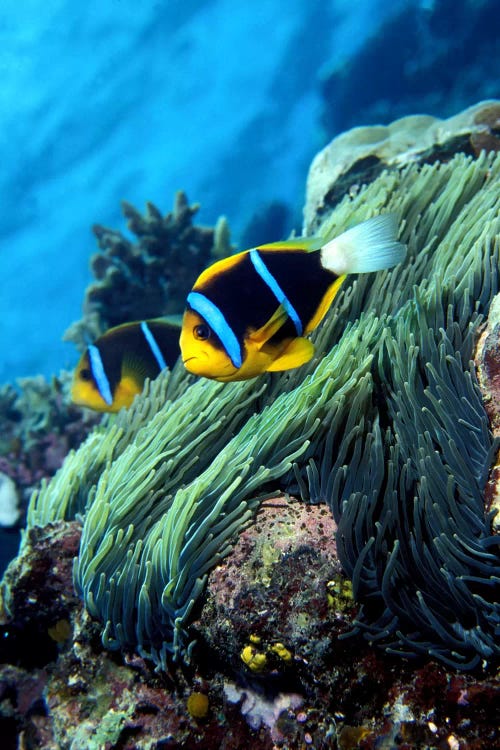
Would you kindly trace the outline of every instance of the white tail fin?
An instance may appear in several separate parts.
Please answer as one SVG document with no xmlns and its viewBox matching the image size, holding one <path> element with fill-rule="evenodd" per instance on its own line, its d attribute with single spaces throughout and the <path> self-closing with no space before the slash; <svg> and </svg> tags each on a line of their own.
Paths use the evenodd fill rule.
<svg viewBox="0 0 500 750">
<path fill-rule="evenodd" d="M 395 215 L 390 213 L 373 217 L 353 227 L 324 245 L 320 250 L 322 267 L 340 276 L 346 274 L 372 272 L 392 267 L 402 261 L 406 254 L 406 246 L 397 241 L 397 224 Z"/>
</svg>

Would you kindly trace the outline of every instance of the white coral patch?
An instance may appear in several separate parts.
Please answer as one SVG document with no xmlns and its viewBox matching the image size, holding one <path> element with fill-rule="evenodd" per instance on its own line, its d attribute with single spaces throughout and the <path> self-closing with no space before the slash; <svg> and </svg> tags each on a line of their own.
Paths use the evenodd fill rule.
<svg viewBox="0 0 500 750">
<path fill-rule="evenodd" d="M 13 480 L 4 473 L 0 472 L 0 526 L 5 527 L 9 527 L 15 525 L 19 518 L 20 514 L 19 504 L 17 491 Z"/>
</svg>

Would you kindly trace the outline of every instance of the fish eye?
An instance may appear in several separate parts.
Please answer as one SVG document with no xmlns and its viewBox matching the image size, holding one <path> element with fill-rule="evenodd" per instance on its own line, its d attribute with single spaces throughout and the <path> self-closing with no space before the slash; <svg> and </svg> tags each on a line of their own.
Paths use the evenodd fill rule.
<svg viewBox="0 0 500 750">
<path fill-rule="evenodd" d="M 205 340 L 209 338 L 211 332 L 209 326 L 205 324 L 199 324 L 194 327 L 193 330 L 194 337 L 199 340 Z"/>
<path fill-rule="evenodd" d="M 90 381 L 91 379 L 91 374 L 90 370 L 86 368 L 82 368 L 79 373 L 81 379 L 85 381 Z"/>
</svg>

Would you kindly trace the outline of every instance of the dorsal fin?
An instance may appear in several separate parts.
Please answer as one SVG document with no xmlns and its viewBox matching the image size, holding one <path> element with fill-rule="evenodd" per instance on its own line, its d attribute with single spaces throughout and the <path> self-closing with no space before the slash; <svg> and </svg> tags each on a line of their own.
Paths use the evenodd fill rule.
<svg viewBox="0 0 500 750">
<path fill-rule="evenodd" d="M 324 239 L 317 237 L 297 237 L 286 240 L 260 245 L 256 248 L 257 250 L 288 251 L 305 251 L 309 252 L 318 250 L 325 244 Z"/>
</svg>

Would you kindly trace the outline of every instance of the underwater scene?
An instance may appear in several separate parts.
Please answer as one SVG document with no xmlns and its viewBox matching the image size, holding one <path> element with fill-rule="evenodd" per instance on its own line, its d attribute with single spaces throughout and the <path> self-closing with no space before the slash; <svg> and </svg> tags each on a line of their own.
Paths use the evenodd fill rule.
<svg viewBox="0 0 500 750">
<path fill-rule="evenodd" d="M 1 312 L 0 407 L 0 750 L 414 750 L 500 750 L 500 67 L 497 0 L 358 0 L 297 0 L 248 3 L 235 0 L 160 0 L 71 3 L 4 0 L 0 25 L 2 43 Z"/>
</svg>

